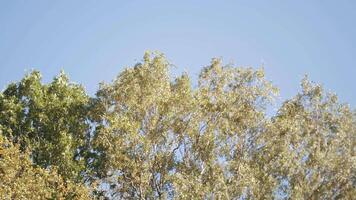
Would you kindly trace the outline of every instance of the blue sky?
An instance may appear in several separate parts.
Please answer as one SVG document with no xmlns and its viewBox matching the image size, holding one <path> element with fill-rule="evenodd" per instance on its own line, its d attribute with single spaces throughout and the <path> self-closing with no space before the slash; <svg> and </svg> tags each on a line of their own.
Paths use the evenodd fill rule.
<svg viewBox="0 0 356 200">
<path fill-rule="evenodd" d="M 70 76 L 71 80 L 83 84 L 90 94 L 94 94 L 99 82 L 104 81 L 109 82 L 125 67 L 140 61 L 145 50 L 157 50 L 163 52 L 174 65 L 178 66 L 173 70 L 177 73 L 186 70 L 196 78 L 202 67 L 208 65 L 212 57 L 222 57 L 225 63 L 233 62 L 237 65 L 258 67 L 264 65 L 268 79 L 281 89 L 281 99 L 289 98 L 299 90 L 299 83 L 305 74 L 309 74 L 310 79 L 323 85 L 330 91 L 337 93 L 342 102 L 347 102 L 356 107 L 356 1 L 311 0 L 301 1 L 181 1 L 102 1 L 86 0 L 50 1 L 2 0 L 0 6 L 0 89 L 4 88 L 8 83 L 21 79 L 27 70 L 36 69 L 41 71 L 45 81 L 52 79 L 62 68 Z"/>
</svg>

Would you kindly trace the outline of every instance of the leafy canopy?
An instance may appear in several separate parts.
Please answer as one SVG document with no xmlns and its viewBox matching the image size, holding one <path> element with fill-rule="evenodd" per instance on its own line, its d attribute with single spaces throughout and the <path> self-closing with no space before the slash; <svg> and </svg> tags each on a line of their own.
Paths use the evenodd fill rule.
<svg viewBox="0 0 356 200">
<path fill-rule="evenodd" d="M 20 82 L 11 84 L 0 94 L 0 198 L 32 198 L 31 190 L 39 191 L 43 199 L 53 198 L 76 199 L 102 198 L 115 199 L 351 199 L 356 196 L 355 153 L 356 114 L 347 105 L 339 103 L 335 95 L 324 92 L 321 86 L 310 82 L 307 78 L 302 80 L 302 91 L 294 97 L 285 101 L 274 116 L 266 114 L 279 90 L 265 79 L 264 69 L 243 68 L 230 65 L 223 65 L 220 59 L 213 59 L 209 65 L 203 68 L 194 88 L 188 73 L 172 78 L 169 72 L 170 64 L 162 53 L 146 53 L 142 61 L 131 68 L 127 68 L 110 83 L 102 84 L 94 97 L 89 98 L 82 86 L 70 82 L 65 74 L 61 73 L 48 84 L 42 84 L 40 73 L 35 71 L 25 76 Z"/>
</svg>

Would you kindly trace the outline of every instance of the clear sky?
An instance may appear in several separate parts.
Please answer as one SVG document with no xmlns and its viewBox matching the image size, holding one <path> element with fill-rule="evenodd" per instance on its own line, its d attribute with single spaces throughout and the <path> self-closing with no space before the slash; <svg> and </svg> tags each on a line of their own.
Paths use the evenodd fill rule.
<svg viewBox="0 0 356 200">
<path fill-rule="evenodd" d="M 310 79 L 323 85 L 329 90 L 337 93 L 342 102 L 347 102 L 356 108 L 356 1 L 337 0 L 272 1 L 200 1 L 196 0 L 184 1 L 138 1 L 134 0 L 122 1 L 69 0 L 65 1 L 45 0 L 41 1 L 13 0 L 0 0 L 0 88 L 3 89 L 9 82 L 21 79 L 27 70 L 36 69 L 41 71 L 46 82 L 51 79 L 63 68 L 72 80 L 83 84 L 90 94 L 94 94 L 100 81 L 110 82 L 125 66 L 130 66 L 141 60 L 145 50 L 157 50 L 163 52 L 176 67 L 177 72 L 185 70 L 196 77 L 202 67 L 208 64 L 212 57 L 221 57 L 226 63 L 233 62 L 237 65 L 258 67 L 264 65 L 268 79 L 281 89 L 281 100 L 290 97 L 299 90 L 299 82 L 305 74 L 309 74 Z"/>
</svg>

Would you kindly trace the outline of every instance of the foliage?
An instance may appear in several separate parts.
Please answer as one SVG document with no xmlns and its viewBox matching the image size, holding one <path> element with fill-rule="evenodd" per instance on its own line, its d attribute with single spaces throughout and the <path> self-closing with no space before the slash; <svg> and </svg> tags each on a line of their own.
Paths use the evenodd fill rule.
<svg viewBox="0 0 356 200">
<path fill-rule="evenodd" d="M 0 199 L 90 199 L 89 193 L 84 186 L 63 180 L 55 168 L 48 170 L 43 169 L 39 167 L 33 166 L 28 152 L 21 152 L 18 146 L 14 145 L 1 135 L 0 136 Z"/>
<path fill-rule="evenodd" d="M 169 72 L 170 65 L 163 54 L 145 53 L 143 62 L 125 70 L 110 84 L 101 84 L 95 97 L 89 98 L 82 87 L 73 83 L 62 73 L 49 84 L 42 84 L 39 72 L 34 71 L 18 83 L 9 85 L 0 95 L 0 126 L 2 142 L 0 172 L 6 181 L 0 187 L 0 195 L 10 191 L 27 198 L 29 188 L 43 193 L 42 197 L 54 198 L 55 192 L 63 198 L 72 199 L 68 195 L 76 195 L 78 199 L 98 198 L 121 199 L 352 199 L 356 194 L 356 170 L 355 148 L 356 114 L 347 105 L 338 103 L 336 95 L 324 92 L 322 86 L 311 83 L 307 78 L 303 79 L 301 93 L 283 103 L 275 115 L 266 114 L 279 90 L 265 79 L 263 69 L 243 68 L 230 65 L 223 65 L 220 59 L 214 59 L 200 73 L 197 86 L 193 87 L 189 76 L 185 73 L 172 79 Z"/>
<path fill-rule="evenodd" d="M 355 183 L 356 162 L 355 157 L 355 135 L 356 131 L 355 116 L 351 111 L 347 105 L 337 103 L 337 99 L 336 95 L 330 94 L 324 94 L 322 87 L 319 85 L 312 85 L 306 77 L 302 82 L 303 91 L 292 99 L 285 102 L 272 122 L 271 126 L 267 129 L 265 133 L 263 152 L 260 156 L 260 161 L 269 168 L 269 174 L 275 174 L 278 179 L 286 181 L 285 192 L 291 199 L 351 199 L 356 196 Z"/>
<path fill-rule="evenodd" d="M 77 180 L 80 172 L 84 169 L 85 163 L 81 155 L 82 150 L 85 146 L 85 142 L 89 127 L 87 123 L 87 109 L 89 98 L 85 93 L 82 87 L 76 84 L 69 83 L 68 79 L 64 73 L 60 73 L 50 84 L 41 84 L 41 76 L 38 71 L 34 71 L 27 75 L 18 83 L 14 83 L 9 85 L 0 96 L 0 123 L 2 127 L 3 134 L 15 143 L 20 144 L 21 149 L 31 148 L 31 158 L 35 164 L 39 165 L 44 168 L 48 168 L 52 166 L 57 166 L 61 175 L 67 179 Z"/>
</svg>

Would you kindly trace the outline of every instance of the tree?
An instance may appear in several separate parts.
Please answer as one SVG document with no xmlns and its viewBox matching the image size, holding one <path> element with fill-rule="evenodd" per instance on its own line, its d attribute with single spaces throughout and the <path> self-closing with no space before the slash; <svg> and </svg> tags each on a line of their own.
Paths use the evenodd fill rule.
<svg viewBox="0 0 356 200">
<path fill-rule="evenodd" d="M 56 169 L 46 170 L 32 165 L 29 152 L 22 152 L 18 145 L 14 145 L 4 137 L 0 130 L 0 199 L 79 199 L 88 199 L 90 198 L 88 189 L 82 185 L 66 181 L 58 174 Z"/>
<path fill-rule="evenodd" d="M 31 159 L 34 163 L 46 169 L 55 166 L 59 168 L 59 172 L 64 178 L 74 180 L 80 179 L 80 173 L 84 170 L 85 164 L 82 153 L 86 140 L 86 136 L 89 130 L 89 125 L 87 122 L 87 113 L 89 98 L 85 93 L 84 89 L 79 85 L 70 83 L 68 78 L 62 71 L 50 84 L 41 84 L 41 76 L 38 71 L 34 71 L 27 75 L 18 83 L 11 83 L 0 95 L 0 119 L 1 129 L 4 135 L 14 143 L 19 144 L 22 150 L 31 149 Z"/>
<path fill-rule="evenodd" d="M 212 59 L 211 63 L 202 69 L 196 84 L 192 84 L 192 80 L 186 72 L 172 79 L 169 70 L 171 65 L 162 53 L 146 53 L 142 61 L 120 73 L 111 83 L 102 84 L 94 97 L 90 98 L 80 85 L 69 82 L 63 72 L 48 84 L 42 84 L 39 72 L 33 71 L 18 83 L 10 84 L 0 95 L 0 176 L 0 197 L 8 198 L 7 193 L 12 192 L 11 197 L 31 198 L 29 190 L 39 191 L 45 198 L 84 199 L 94 198 L 101 199 L 352 199 L 356 194 L 356 160 L 355 153 L 356 113 L 348 105 L 339 103 L 335 95 L 325 92 L 321 86 L 310 82 L 307 78 L 302 80 L 302 91 L 294 97 L 284 102 L 275 114 L 267 114 L 267 108 L 271 106 L 279 90 L 266 80 L 263 69 L 244 68 L 231 65 L 223 65 L 221 59 Z"/>
<path fill-rule="evenodd" d="M 313 86 L 307 79 L 303 80 L 303 92 L 292 99 L 285 102 L 276 115 L 271 118 L 266 116 L 266 108 L 273 99 L 278 90 L 269 82 L 265 80 L 263 70 L 254 70 L 250 68 L 238 68 L 228 65 L 223 67 L 219 59 L 213 59 L 210 65 L 201 70 L 198 87 L 192 88 L 189 77 L 185 74 L 173 80 L 169 76 L 169 64 L 162 54 L 155 55 L 145 54 L 143 63 L 139 63 L 123 72 L 110 84 L 104 84 L 97 93 L 96 110 L 98 115 L 95 117 L 97 125 L 92 146 L 98 154 L 92 166 L 97 169 L 97 177 L 111 186 L 111 194 L 121 198 L 158 199 L 174 198 L 183 199 L 211 199 L 260 199 L 283 198 L 304 199 L 315 198 L 351 198 L 355 193 L 355 156 L 354 152 L 355 136 L 355 117 L 347 106 L 337 103 L 335 95 L 324 95 L 320 86 Z"/>
<path fill-rule="evenodd" d="M 262 152 L 257 160 L 262 164 L 269 167 L 269 174 L 274 174 L 275 178 L 283 189 L 286 196 L 293 199 L 351 199 L 356 196 L 355 183 L 356 178 L 355 173 L 356 168 L 355 151 L 355 136 L 356 132 L 355 115 L 346 104 L 338 104 L 336 95 L 328 93 L 324 94 L 322 86 L 313 84 L 306 78 L 302 82 L 302 92 L 290 100 L 286 101 L 279 110 L 276 116 L 272 119 L 272 123 L 264 133 L 265 137 L 262 142 L 263 146 Z"/>
<path fill-rule="evenodd" d="M 187 130 L 189 130 L 190 110 L 194 104 L 188 77 L 184 75 L 171 82 L 168 73 L 168 63 L 161 54 L 152 59 L 149 54 L 145 54 L 144 63 L 137 64 L 134 68 L 127 69 L 119 75 L 112 85 L 103 85 L 97 94 L 97 109 L 101 115 L 96 117 L 99 121 L 93 141 L 94 151 L 98 152 L 96 161 L 93 163 L 100 178 L 104 177 L 111 184 L 115 191 L 115 195 L 122 198 L 167 198 L 173 194 L 172 185 L 173 173 L 176 168 L 176 159 L 178 151 L 182 144 Z"/>
</svg>

